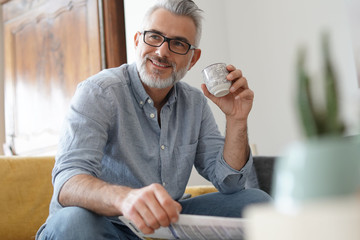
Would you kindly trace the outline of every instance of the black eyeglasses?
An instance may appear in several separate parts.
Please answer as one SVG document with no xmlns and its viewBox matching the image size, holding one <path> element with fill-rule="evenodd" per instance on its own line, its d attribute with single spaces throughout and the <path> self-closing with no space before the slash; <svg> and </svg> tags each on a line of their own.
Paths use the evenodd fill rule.
<svg viewBox="0 0 360 240">
<path fill-rule="evenodd" d="M 168 38 L 159 33 L 152 31 L 145 31 L 141 34 L 143 34 L 143 41 L 147 44 L 154 47 L 160 47 L 164 42 L 168 42 L 168 47 L 171 52 L 182 55 L 186 55 L 190 49 L 196 49 L 196 47 L 182 40 L 176 39 Z"/>
</svg>

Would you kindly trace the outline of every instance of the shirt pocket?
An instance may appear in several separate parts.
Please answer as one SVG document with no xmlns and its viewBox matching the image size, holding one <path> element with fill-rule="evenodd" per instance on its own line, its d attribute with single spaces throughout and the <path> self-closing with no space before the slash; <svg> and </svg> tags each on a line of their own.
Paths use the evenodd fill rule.
<svg viewBox="0 0 360 240">
<path fill-rule="evenodd" d="M 185 190 L 188 180 L 190 176 L 195 159 L 197 146 L 198 142 L 189 145 L 185 145 L 179 146 L 175 149 L 176 169 L 177 181 L 178 187 Z"/>
</svg>

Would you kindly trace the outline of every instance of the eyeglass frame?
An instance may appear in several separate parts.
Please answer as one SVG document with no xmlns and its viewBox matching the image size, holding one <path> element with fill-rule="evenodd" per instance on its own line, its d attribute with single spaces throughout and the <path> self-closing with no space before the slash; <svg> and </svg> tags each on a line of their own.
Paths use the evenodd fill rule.
<svg viewBox="0 0 360 240">
<path fill-rule="evenodd" d="M 144 43 L 145 43 L 150 46 L 154 47 L 158 47 L 162 46 L 164 42 L 167 42 L 168 44 L 168 49 L 172 52 L 176 54 L 182 55 L 186 55 L 190 50 L 194 50 L 198 48 L 197 47 L 189 43 L 182 40 L 181 40 L 174 38 L 170 38 L 166 37 L 160 33 L 156 31 L 151 31 L 147 30 L 140 33 L 143 34 L 143 39 Z M 187 51 L 184 53 L 179 53 L 172 50 L 170 46 L 170 41 L 172 41 L 173 40 L 179 41 L 189 46 Z M 145 37 L 146 33 L 153 33 L 161 36 L 162 38 L 163 36 L 163 40 L 159 45 L 155 45 L 149 44 L 149 43 L 145 41 Z"/>
</svg>

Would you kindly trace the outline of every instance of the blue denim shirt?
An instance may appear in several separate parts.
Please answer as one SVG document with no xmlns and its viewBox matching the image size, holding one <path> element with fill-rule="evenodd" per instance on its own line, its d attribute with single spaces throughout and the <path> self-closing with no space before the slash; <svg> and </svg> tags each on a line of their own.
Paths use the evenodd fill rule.
<svg viewBox="0 0 360 240">
<path fill-rule="evenodd" d="M 190 175 L 193 164 L 202 176 L 213 183 L 218 190 L 224 193 L 230 193 L 243 189 L 247 174 L 252 165 L 252 156 L 242 170 L 238 171 L 231 168 L 223 159 L 224 138 L 219 131 L 212 113 L 202 92 L 183 82 L 177 83 L 169 94 L 168 102 L 162 107 L 160 114 L 161 126 L 159 126 L 157 112 L 152 100 L 148 95 L 143 87 L 138 75 L 135 64 L 129 65 L 125 64 L 117 68 L 104 70 L 79 84 L 71 103 L 70 110 L 65 121 L 53 172 L 54 195 L 50 207 L 50 216 L 62 207 L 58 201 L 58 195 L 61 188 L 68 179 L 77 174 L 89 174 L 110 183 L 128 186 L 134 188 L 140 188 L 153 183 L 162 184 L 172 197 L 177 200 L 182 197 Z"/>
</svg>

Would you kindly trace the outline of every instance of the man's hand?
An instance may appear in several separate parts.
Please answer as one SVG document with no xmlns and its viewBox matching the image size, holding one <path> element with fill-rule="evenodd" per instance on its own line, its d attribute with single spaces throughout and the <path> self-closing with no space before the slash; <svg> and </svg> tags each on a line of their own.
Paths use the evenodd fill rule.
<svg viewBox="0 0 360 240">
<path fill-rule="evenodd" d="M 161 226 L 166 227 L 173 223 L 178 221 L 180 210 L 181 212 L 181 206 L 178 202 L 174 201 L 164 188 L 159 184 L 153 184 L 146 187 L 139 189 L 131 189 L 128 193 L 126 197 L 122 200 L 121 209 L 122 212 L 125 217 L 130 220 L 145 234 L 150 234 L 152 233 Z"/>
<path fill-rule="evenodd" d="M 238 121 L 246 122 L 253 103 L 254 95 L 253 91 L 249 88 L 247 80 L 242 74 L 241 70 L 237 69 L 233 65 L 228 65 L 226 69 L 230 72 L 227 76 L 227 80 L 232 81 L 232 85 L 230 89 L 230 93 L 228 95 L 221 97 L 216 97 L 210 93 L 207 89 L 205 83 L 201 86 L 205 96 L 215 103 L 224 113 L 226 117 Z"/>
</svg>

